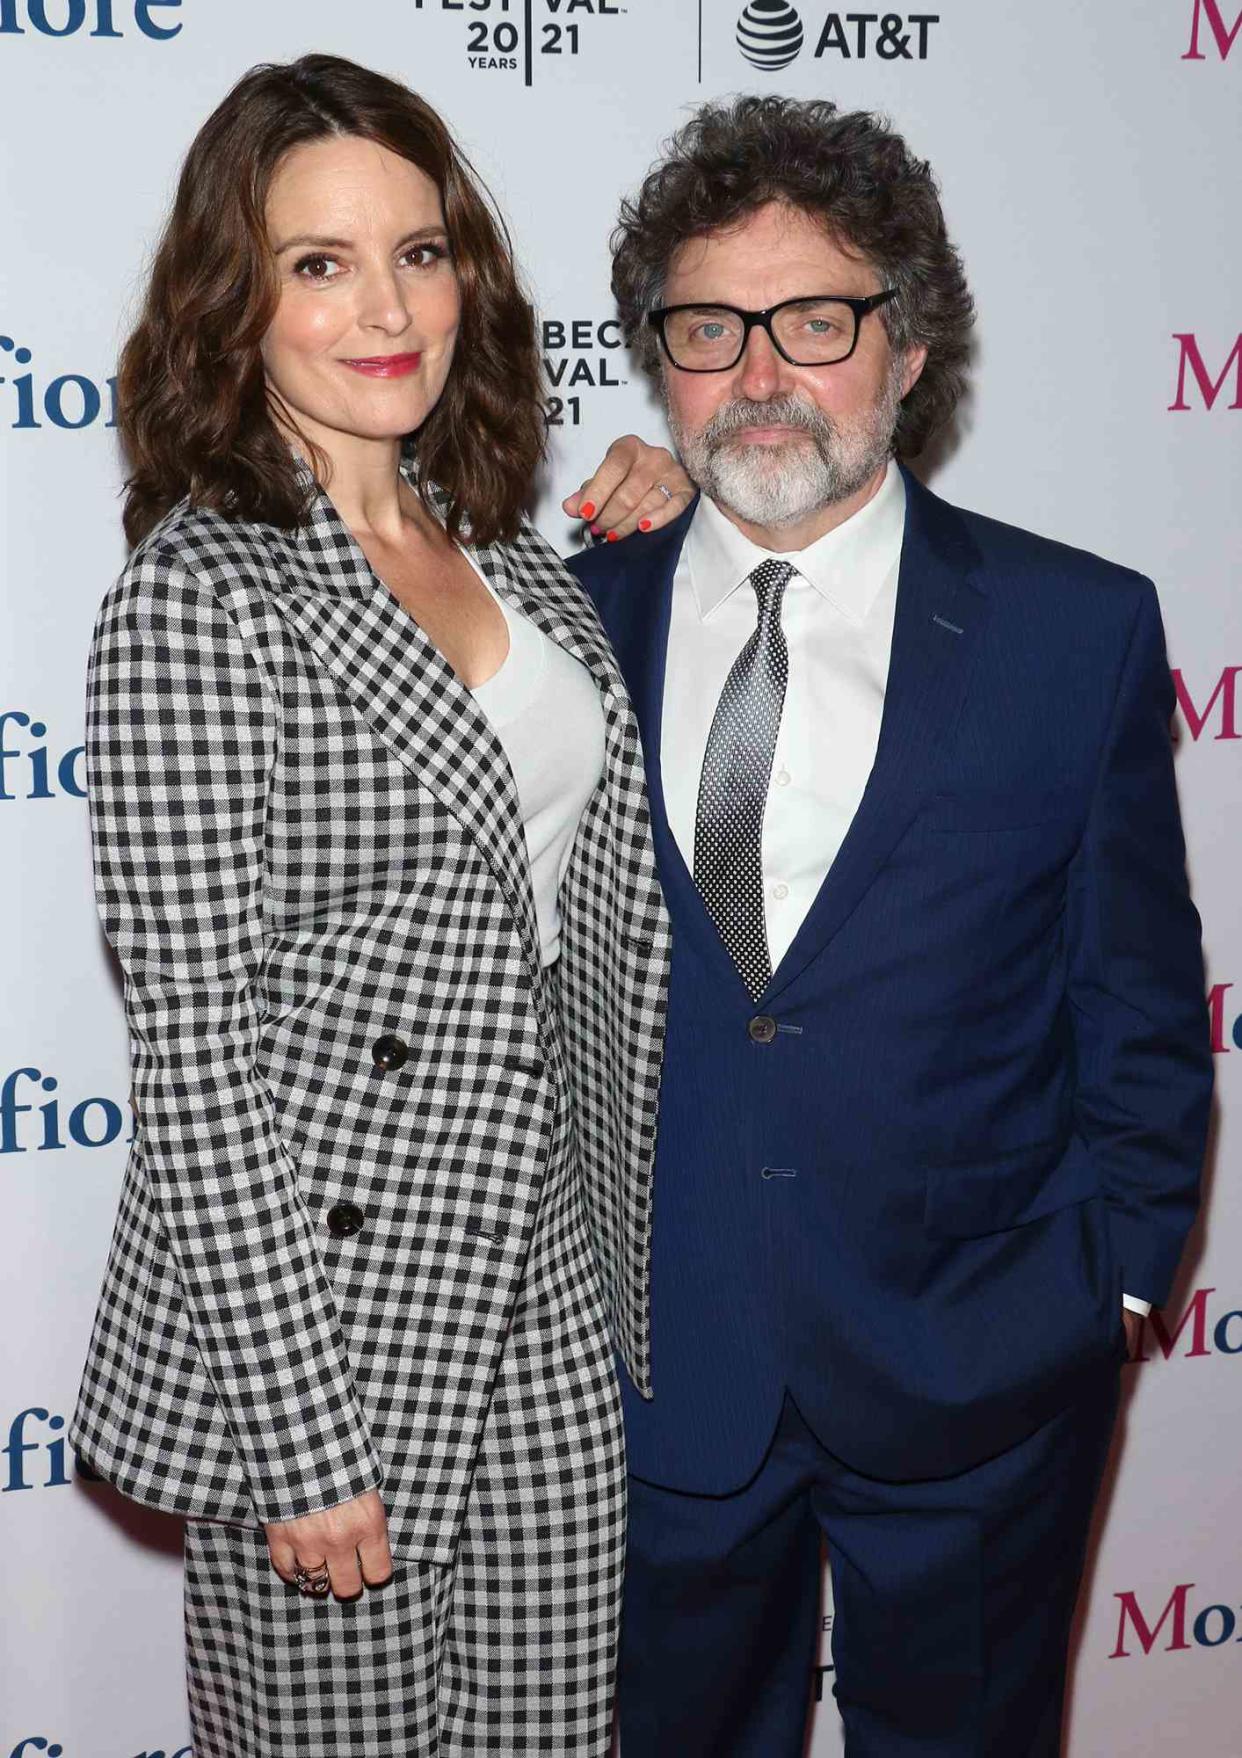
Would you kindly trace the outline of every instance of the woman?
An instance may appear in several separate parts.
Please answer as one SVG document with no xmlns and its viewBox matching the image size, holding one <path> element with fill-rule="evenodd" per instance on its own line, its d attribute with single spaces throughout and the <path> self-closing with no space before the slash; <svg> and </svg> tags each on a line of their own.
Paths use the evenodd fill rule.
<svg viewBox="0 0 1242 1758">
<path fill-rule="evenodd" d="M 623 1523 L 622 1455 L 609 1328 L 636 1377 L 644 1376 L 647 1213 L 666 952 L 633 719 L 595 614 L 521 514 L 543 438 L 534 325 L 501 231 L 437 115 L 402 87 L 340 60 L 315 56 L 243 78 L 193 143 L 121 376 L 133 558 L 102 609 L 91 660 L 89 742 L 98 896 L 124 972 L 139 1126 L 73 1432 L 80 1454 L 130 1496 L 186 1516 L 188 1665 L 196 1758 L 606 1751 Z M 655 487 L 650 454 L 618 495 L 633 508 L 620 528 L 679 509 L 686 485 Z"/>
</svg>

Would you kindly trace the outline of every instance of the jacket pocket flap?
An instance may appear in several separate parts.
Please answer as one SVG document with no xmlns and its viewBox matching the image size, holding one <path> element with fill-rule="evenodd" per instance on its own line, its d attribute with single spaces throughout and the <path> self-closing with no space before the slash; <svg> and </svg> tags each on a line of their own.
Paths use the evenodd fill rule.
<svg viewBox="0 0 1242 1758">
<path fill-rule="evenodd" d="M 926 1181 L 925 1226 L 930 1236 L 948 1238 L 981 1236 L 1023 1224 L 1061 1208 L 1087 1200 L 1099 1193 L 1098 1179 L 1085 1143 L 1078 1137 L 1059 1135 L 975 1162 L 929 1168 Z"/>
</svg>

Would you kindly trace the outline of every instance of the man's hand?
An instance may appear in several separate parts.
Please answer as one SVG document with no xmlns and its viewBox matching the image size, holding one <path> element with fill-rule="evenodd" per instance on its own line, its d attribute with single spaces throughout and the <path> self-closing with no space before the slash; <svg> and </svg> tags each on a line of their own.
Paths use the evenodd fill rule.
<svg viewBox="0 0 1242 1758">
<path fill-rule="evenodd" d="M 332 1592 L 339 1600 L 359 1597 L 364 1585 L 378 1586 L 390 1578 L 393 1569 L 384 1506 L 377 1491 L 370 1491 L 348 1502 L 289 1521 L 268 1524 L 265 1528 L 270 1557 L 277 1574 L 293 1585 L 299 1569 L 313 1572 L 326 1566 Z"/>
<path fill-rule="evenodd" d="M 1133 1361 L 1137 1358 L 1141 1345 L 1141 1331 L 1144 1320 L 1142 1314 L 1123 1306 L 1122 1313 L 1127 1342 L 1129 1359 Z"/>
<path fill-rule="evenodd" d="M 675 457 L 666 448 L 650 446 L 633 434 L 613 441 L 597 471 L 561 504 L 570 518 L 580 518 L 590 524 L 593 534 L 613 541 L 638 530 L 655 530 L 677 518 L 693 497 L 696 489 Z"/>
</svg>

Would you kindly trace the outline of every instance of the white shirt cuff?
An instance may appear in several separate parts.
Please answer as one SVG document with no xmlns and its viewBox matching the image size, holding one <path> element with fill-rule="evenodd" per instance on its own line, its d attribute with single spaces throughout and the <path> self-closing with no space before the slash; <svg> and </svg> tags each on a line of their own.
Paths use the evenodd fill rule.
<svg viewBox="0 0 1242 1758">
<path fill-rule="evenodd" d="M 1123 1305 L 1126 1309 L 1137 1313 L 1145 1317 L 1150 1314 L 1152 1303 L 1123 1293 Z"/>
</svg>

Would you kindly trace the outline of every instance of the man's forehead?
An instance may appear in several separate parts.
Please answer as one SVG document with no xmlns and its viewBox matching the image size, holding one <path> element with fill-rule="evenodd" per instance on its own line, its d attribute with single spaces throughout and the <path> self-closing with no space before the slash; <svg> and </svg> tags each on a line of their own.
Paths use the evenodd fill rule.
<svg viewBox="0 0 1242 1758">
<path fill-rule="evenodd" d="M 686 240 L 672 252 L 667 278 L 681 282 L 711 277 L 800 270 L 848 272 L 852 280 L 872 274 L 871 264 L 832 228 L 827 217 L 775 201 L 746 214 L 728 225 Z"/>
</svg>

